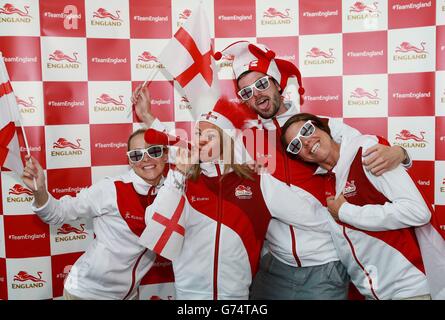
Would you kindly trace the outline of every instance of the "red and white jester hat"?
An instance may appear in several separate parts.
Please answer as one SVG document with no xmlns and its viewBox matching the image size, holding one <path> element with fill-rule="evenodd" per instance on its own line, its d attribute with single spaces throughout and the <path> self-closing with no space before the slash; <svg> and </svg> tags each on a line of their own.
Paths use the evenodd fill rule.
<svg viewBox="0 0 445 320">
<path fill-rule="evenodd" d="M 213 124 L 217 126 L 222 129 L 238 129 L 242 130 L 246 121 L 252 120 L 258 118 L 257 114 L 246 105 L 232 102 L 227 99 L 227 97 L 220 97 L 214 106 L 212 111 L 207 112 L 200 115 L 198 121 L 205 121 Z"/>
<path fill-rule="evenodd" d="M 262 44 L 251 43 L 247 41 L 240 41 L 233 43 L 220 52 L 216 52 L 214 56 L 216 60 L 221 59 L 222 55 L 229 55 L 233 56 L 233 71 L 237 80 L 245 71 L 255 71 L 263 73 L 272 77 L 276 80 L 283 92 L 287 85 L 289 78 L 296 77 L 299 85 L 300 105 L 303 104 L 303 99 L 304 89 L 302 85 L 301 74 L 297 67 L 289 61 L 275 58 L 275 53 Z"/>
</svg>

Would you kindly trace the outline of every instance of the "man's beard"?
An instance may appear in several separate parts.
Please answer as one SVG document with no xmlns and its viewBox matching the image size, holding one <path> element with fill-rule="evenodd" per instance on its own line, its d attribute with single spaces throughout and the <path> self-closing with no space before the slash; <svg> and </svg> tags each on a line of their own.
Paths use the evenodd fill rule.
<svg viewBox="0 0 445 320">
<path fill-rule="evenodd" d="M 266 112 L 262 112 L 259 110 L 255 108 L 254 107 L 254 111 L 264 119 L 269 119 L 275 116 L 280 108 L 281 100 L 280 94 L 277 92 L 275 93 L 274 93 L 270 100 L 271 106 L 271 108 Z"/>
</svg>

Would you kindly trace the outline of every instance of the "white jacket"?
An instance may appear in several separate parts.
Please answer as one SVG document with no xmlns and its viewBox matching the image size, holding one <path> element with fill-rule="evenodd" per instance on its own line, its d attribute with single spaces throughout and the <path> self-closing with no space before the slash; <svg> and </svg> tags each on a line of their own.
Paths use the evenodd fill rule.
<svg viewBox="0 0 445 320">
<path fill-rule="evenodd" d="M 282 148 L 280 140 L 281 128 L 290 117 L 298 113 L 293 104 L 285 113 L 273 119 L 262 119 L 258 122 L 251 122 L 250 126 L 274 136 L 270 141 L 275 141 L 276 164 L 274 172 L 261 175 L 261 185 L 264 197 L 271 213 L 274 218 L 270 223 L 266 238 L 268 245 L 268 250 L 279 260 L 289 265 L 297 267 L 304 267 L 325 264 L 329 262 L 339 260 L 330 232 L 328 220 L 329 214 L 326 208 L 322 204 L 325 200 L 323 185 L 314 174 L 317 166 L 297 160 L 290 159 Z M 354 137 L 360 134 L 357 130 L 345 125 L 339 119 L 329 119 L 329 126 L 334 140 L 341 141 L 344 136 Z M 250 154 L 257 160 L 265 155 L 257 154 L 253 155 L 249 149 Z"/>
<path fill-rule="evenodd" d="M 155 260 L 155 254 L 139 244 L 138 239 L 145 227 L 144 217 L 146 208 L 140 203 L 147 199 L 149 205 L 155 197 L 157 189 L 148 184 L 132 170 L 122 175 L 114 178 L 106 178 L 86 189 L 81 190 L 75 197 L 65 196 L 56 201 L 51 195 L 46 204 L 39 208 L 33 207 L 33 211 L 45 222 L 51 224 L 60 224 L 80 218 L 93 218 L 95 238 L 85 252 L 74 264 L 65 283 L 65 289 L 71 294 L 84 299 L 134 299 L 137 294 L 140 281 L 150 268 Z"/>
<path fill-rule="evenodd" d="M 370 299 L 400 299 L 423 295 L 430 293 L 421 251 L 414 228 L 430 222 L 431 213 L 415 184 L 404 169 L 400 166 L 377 177 L 368 172 L 362 163 L 362 154 L 370 147 L 378 143 L 377 138 L 373 136 L 361 136 L 342 142 L 340 152 L 340 158 L 333 170 L 336 175 L 336 191 L 337 195 L 342 192 L 348 202 L 343 204 L 338 212 L 341 222 L 337 223 L 331 218 L 332 233 L 340 258 L 360 293 Z M 318 173 L 326 172 L 319 167 Z"/>
<path fill-rule="evenodd" d="M 258 176 L 254 175 L 254 181 L 239 177 L 233 171 L 227 173 L 221 181 L 222 164 L 201 164 L 202 172 L 197 181 L 187 180 L 185 196 L 175 182 L 184 179 L 181 173 L 171 170 L 168 174 L 164 184 L 152 206 L 147 209 L 146 221 L 147 227 L 140 239 L 140 243 L 171 260 L 175 276 L 176 299 L 195 299 L 199 300 L 210 299 L 248 299 L 249 289 L 252 279 L 258 268 L 261 251 L 270 216 L 269 212 L 263 199 Z M 159 250 L 155 249 L 158 245 L 156 233 L 157 224 L 154 215 L 163 215 L 161 233 L 165 239 L 168 222 L 174 220 L 178 223 L 168 225 L 179 232 L 168 233 L 168 242 Z M 179 207 L 181 219 L 174 219 L 170 212 L 178 212 Z M 183 230 L 183 237 L 177 236 Z M 171 256 L 168 252 L 174 252 Z"/>
</svg>

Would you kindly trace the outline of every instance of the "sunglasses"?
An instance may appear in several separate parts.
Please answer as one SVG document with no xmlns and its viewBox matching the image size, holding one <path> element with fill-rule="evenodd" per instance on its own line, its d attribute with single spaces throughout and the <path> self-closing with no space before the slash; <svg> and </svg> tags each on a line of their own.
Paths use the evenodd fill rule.
<svg viewBox="0 0 445 320">
<path fill-rule="evenodd" d="M 269 76 L 265 76 L 257 80 L 252 84 L 243 88 L 242 89 L 238 91 L 238 94 L 242 100 L 246 101 L 250 99 L 253 95 L 253 90 L 254 86 L 258 91 L 263 91 L 269 88 L 270 85 Z"/>
<path fill-rule="evenodd" d="M 300 137 L 304 137 L 306 138 L 311 136 L 315 131 L 315 127 L 310 119 L 304 123 L 304 124 L 300 129 L 298 133 L 292 140 L 288 145 L 287 149 L 287 152 L 297 155 L 301 150 L 303 145 L 301 140 Z"/>
<path fill-rule="evenodd" d="M 146 153 L 150 158 L 155 159 L 162 157 L 163 153 L 163 149 L 164 147 L 160 145 L 154 145 L 144 149 L 139 149 L 131 150 L 127 152 L 127 155 L 130 161 L 134 163 L 140 162 L 144 157 Z"/>
</svg>

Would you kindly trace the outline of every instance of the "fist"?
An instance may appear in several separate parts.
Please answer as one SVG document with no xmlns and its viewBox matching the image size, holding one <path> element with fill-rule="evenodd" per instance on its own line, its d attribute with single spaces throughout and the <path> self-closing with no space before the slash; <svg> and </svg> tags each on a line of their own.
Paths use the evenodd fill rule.
<svg viewBox="0 0 445 320">
<path fill-rule="evenodd" d="M 327 204 L 328 210 L 332 217 L 337 221 L 339 220 L 339 218 L 338 214 L 341 207 L 345 202 L 347 202 L 343 195 L 344 194 L 340 194 L 338 198 L 336 200 L 334 196 L 331 196 L 326 199 L 327 200 Z"/>
</svg>

